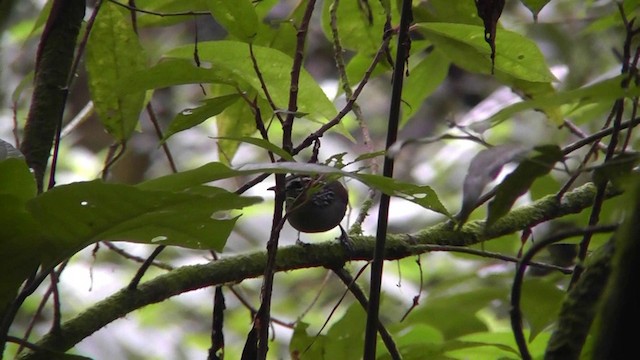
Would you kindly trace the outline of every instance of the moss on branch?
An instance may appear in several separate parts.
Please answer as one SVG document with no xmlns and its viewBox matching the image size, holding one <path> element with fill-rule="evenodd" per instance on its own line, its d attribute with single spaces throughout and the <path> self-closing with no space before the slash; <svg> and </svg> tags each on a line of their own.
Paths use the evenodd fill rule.
<svg viewBox="0 0 640 360">
<path fill-rule="evenodd" d="M 231 256 L 205 264 L 185 266 L 159 276 L 141 285 L 135 290 L 124 289 L 97 303 L 87 310 L 64 323 L 59 333 L 46 335 L 36 344 L 40 347 L 57 351 L 66 351 L 86 337 L 115 320 L 141 307 L 163 301 L 178 294 L 210 286 L 240 282 L 246 279 L 259 277 L 263 274 L 266 258 L 266 251 Z M 485 229 L 483 221 L 474 221 L 465 225 L 459 230 L 454 230 L 449 224 L 443 223 L 428 228 L 416 234 L 394 234 L 388 236 L 385 257 L 389 260 L 399 259 L 427 251 L 424 245 L 466 246 L 493 239 L 531 227 L 543 222 L 570 214 L 578 213 L 592 205 L 596 189 L 592 184 L 586 184 L 566 194 L 559 203 L 552 194 L 529 205 L 515 209 L 498 221 L 490 229 Z M 334 268 L 342 266 L 346 261 L 371 260 L 373 252 L 375 239 L 371 236 L 353 236 L 353 251 L 348 255 L 339 242 L 334 241 L 312 244 L 287 246 L 278 249 L 276 271 L 288 271 L 305 268 L 321 267 Z M 21 358 L 26 359 L 46 358 L 47 354 L 27 353 Z"/>
</svg>

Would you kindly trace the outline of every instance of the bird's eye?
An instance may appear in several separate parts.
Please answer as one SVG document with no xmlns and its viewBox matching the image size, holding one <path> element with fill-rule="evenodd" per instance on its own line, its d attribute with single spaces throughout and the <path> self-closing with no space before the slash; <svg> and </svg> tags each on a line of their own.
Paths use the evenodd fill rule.
<svg viewBox="0 0 640 360">
<path fill-rule="evenodd" d="M 291 180 L 287 182 L 286 187 L 289 189 L 302 189 L 304 186 L 304 182 L 299 178 L 294 178 L 296 179 L 291 179 Z"/>
</svg>

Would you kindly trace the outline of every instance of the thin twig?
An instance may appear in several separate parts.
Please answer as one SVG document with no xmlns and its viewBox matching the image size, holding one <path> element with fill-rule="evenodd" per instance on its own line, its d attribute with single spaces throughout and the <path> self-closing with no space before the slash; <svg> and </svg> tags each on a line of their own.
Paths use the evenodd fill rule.
<svg viewBox="0 0 640 360">
<path fill-rule="evenodd" d="M 283 133 L 283 149 L 291 154 L 293 148 L 292 139 L 292 131 L 295 115 L 298 110 L 299 79 L 303 63 L 306 37 L 316 1 L 314 0 L 308 0 L 304 13 L 298 28 L 296 38 L 297 38 L 292 67 L 290 72 L 291 76 L 289 96 L 289 100 L 287 110 L 287 115 L 282 125 Z"/>
<path fill-rule="evenodd" d="M 129 253 L 126 251 L 116 246 L 113 242 L 109 241 L 102 241 L 106 246 L 115 253 L 127 259 L 132 260 L 139 263 L 145 263 L 146 259 Z M 160 261 L 154 260 L 151 265 L 164 270 L 171 271 L 175 268 L 170 265 Z"/>
<path fill-rule="evenodd" d="M 164 137 L 162 130 L 160 127 L 158 120 L 150 100 L 146 106 L 146 110 L 150 120 L 153 126 L 157 136 L 159 140 L 162 140 Z M 162 142 L 161 146 L 166 157 L 172 172 L 177 174 L 178 170 L 174 160 L 172 154 L 166 141 Z"/>
<path fill-rule="evenodd" d="M 135 290 L 144 275 L 149 267 L 153 264 L 154 260 L 164 249 L 167 245 L 161 245 L 156 247 L 152 253 L 142 264 L 127 287 L 130 290 Z"/>
<path fill-rule="evenodd" d="M 207 11 L 194 11 L 174 12 L 166 13 L 147 10 L 142 9 L 115 1 L 116 0 L 107 0 L 114 4 L 120 6 L 129 10 L 137 12 L 161 17 L 184 16 L 210 16 L 211 13 Z"/>
<path fill-rule="evenodd" d="M 408 309 L 407 310 L 400 320 L 400 322 L 403 322 L 407 317 L 419 304 L 420 297 L 423 291 L 424 281 L 423 277 L 423 273 L 420 254 L 418 256 L 416 262 L 416 263 L 418 267 L 420 278 L 420 285 L 417 293 L 412 300 L 412 306 Z"/>
<path fill-rule="evenodd" d="M 283 123 L 284 120 L 278 110 L 280 110 L 276 105 L 271 96 L 267 86 L 266 82 L 265 82 L 254 52 L 252 43 L 249 43 L 250 58 L 252 62 L 253 68 L 257 76 L 266 99 L 273 111 L 275 116 L 279 119 L 280 123 Z"/>
<path fill-rule="evenodd" d="M 381 45 L 368 68 L 363 77 L 354 91 L 353 94 L 336 116 L 307 137 L 297 146 L 292 150 L 292 155 L 295 155 L 312 144 L 315 139 L 323 136 L 325 132 L 326 132 L 338 124 L 353 108 L 353 106 L 370 78 L 378 63 L 382 59 L 386 47 L 391 39 L 390 37 L 384 39 Z"/>
</svg>

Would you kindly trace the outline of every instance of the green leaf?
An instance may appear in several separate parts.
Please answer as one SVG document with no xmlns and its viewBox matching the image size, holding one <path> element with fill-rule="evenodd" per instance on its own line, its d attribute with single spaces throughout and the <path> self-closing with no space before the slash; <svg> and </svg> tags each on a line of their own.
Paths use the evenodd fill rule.
<svg viewBox="0 0 640 360">
<path fill-rule="evenodd" d="M 326 346 L 326 336 L 322 335 L 314 336 L 310 336 L 307 331 L 309 324 L 298 320 L 294 329 L 289 346 L 289 351 L 292 359 L 322 359 L 324 347 Z"/>
<path fill-rule="evenodd" d="M 352 1 L 340 1 L 336 10 L 336 22 L 341 44 L 343 48 L 370 55 L 376 53 L 380 45 L 384 31 L 385 16 L 384 11 L 379 1 L 367 1 L 371 10 L 371 23 L 369 20 L 369 15 L 362 5 L 360 0 L 354 0 Z M 322 16 L 322 28 L 327 38 L 331 42 L 333 38 L 331 27 L 331 19 L 330 10 L 334 3 L 333 1 L 325 1 Z"/>
<path fill-rule="evenodd" d="M 495 77 L 505 84 L 518 89 L 527 98 L 535 99 L 542 96 L 552 96 L 556 92 L 550 83 L 557 80 L 550 71 L 542 53 L 535 42 L 517 33 L 501 29 L 496 41 L 495 70 Z M 424 23 L 418 25 L 425 37 L 436 45 L 436 51 L 441 51 L 455 64 L 469 71 L 484 74 L 491 73 L 492 65 L 490 47 L 486 45 L 484 38 L 484 30 L 482 26 L 448 23 Z M 562 115 L 557 107 L 541 107 L 552 122 L 558 126 L 562 125 Z"/>
<path fill-rule="evenodd" d="M 452 348 L 445 353 L 447 359 L 472 359 L 477 360 L 512 359 L 522 359 L 515 343 L 514 337 L 512 332 L 502 331 L 489 331 L 465 335 L 457 339 L 446 344 L 447 348 Z M 528 346 L 533 359 L 537 359 L 542 358 L 550 337 L 550 333 L 543 333 L 532 342 Z"/>
<path fill-rule="evenodd" d="M 192 0 L 188 1 L 180 0 L 136 0 L 135 4 L 138 9 L 143 9 L 154 12 L 164 14 L 190 13 L 197 12 L 207 12 L 206 0 Z M 193 21 L 193 15 L 176 16 L 159 16 L 155 14 L 150 14 L 142 12 L 137 12 L 137 22 L 139 27 L 163 26 L 167 26 L 179 23 Z"/>
<path fill-rule="evenodd" d="M 352 178 L 389 195 L 399 197 L 415 203 L 428 209 L 452 217 L 439 200 L 436 193 L 429 187 L 403 182 L 377 175 L 363 174 L 347 172 L 336 168 L 317 164 L 290 162 L 266 163 L 248 164 L 234 170 L 222 163 L 213 162 L 195 169 L 150 180 L 138 185 L 139 188 L 148 190 L 161 189 L 170 189 L 175 190 L 222 179 L 238 176 L 265 173 L 272 173 L 319 174 L 332 175 Z"/>
<path fill-rule="evenodd" d="M 37 189 L 35 179 L 24 159 L 15 157 L 6 159 L 0 161 L 0 194 L 6 194 L 16 197 L 19 201 L 24 202 L 34 197 L 37 193 Z"/>
<path fill-rule="evenodd" d="M 363 350 L 364 340 L 364 330 L 366 319 L 366 313 L 359 303 L 355 302 L 349 306 L 346 312 L 328 331 L 325 342 L 326 345 L 324 354 L 326 359 L 361 359 Z"/>
<path fill-rule="evenodd" d="M 162 144 L 171 136 L 176 133 L 193 127 L 200 124 L 208 119 L 221 113 L 225 109 L 235 103 L 241 96 L 237 94 L 232 94 L 203 100 L 204 105 L 190 109 L 185 109 L 176 116 L 169 125 L 161 141 Z"/>
<path fill-rule="evenodd" d="M 541 10 L 551 1 L 549 0 L 521 0 L 521 1 L 531 12 L 533 16 L 534 21 L 538 22 L 537 21 L 538 15 Z"/>
<path fill-rule="evenodd" d="M 49 254 L 54 263 L 92 243 L 103 240 L 119 240 L 152 244 L 174 245 L 198 249 L 210 249 L 221 250 L 233 228 L 236 218 L 219 220 L 211 217 L 215 212 L 239 208 L 256 203 L 259 199 L 243 197 L 215 188 L 206 190 L 198 187 L 178 193 L 165 191 L 150 191 L 131 186 L 103 183 L 99 181 L 92 181 L 59 186 L 29 201 L 27 207 L 32 216 L 55 242 Z"/>
<path fill-rule="evenodd" d="M 529 342 L 533 341 L 537 335 L 541 333 L 544 329 L 556 321 L 563 301 L 565 297 L 566 293 L 558 288 L 555 284 L 539 278 L 527 280 L 523 285 L 521 306 L 523 314 L 530 327 Z"/>
<path fill-rule="evenodd" d="M 444 341 L 444 337 L 440 331 L 434 327 L 423 323 L 411 324 L 400 323 L 398 324 L 388 324 L 387 329 L 394 334 L 394 340 L 404 360 L 417 360 L 429 358 L 438 358 L 437 356 L 442 354 L 442 350 Z M 379 354 L 376 359 L 391 359 L 386 346 L 379 344 Z"/>
<path fill-rule="evenodd" d="M 271 152 L 287 161 L 292 162 L 296 160 L 288 153 L 280 147 L 264 139 L 259 138 L 247 137 L 215 137 L 215 139 L 230 140 L 230 141 L 246 143 L 254 145 L 264 149 Z"/>
<path fill-rule="evenodd" d="M 429 40 L 453 62 L 459 66 L 470 71 L 485 74 L 490 74 L 491 70 L 490 48 L 486 45 L 484 38 L 484 28 L 480 26 L 450 23 L 423 23 L 417 25 L 425 37 Z M 557 80 L 550 71 L 542 53 L 535 42 L 517 33 L 501 29 L 496 41 L 497 50 L 495 68 L 496 77 L 502 80 L 517 79 L 532 82 L 544 82 L 549 83 Z"/>
<path fill-rule="evenodd" d="M 479 320 L 476 314 L 480 310 L 488 306 L 491 301 L 498 299 L 506 299 L 507 295 L 507 290 L 499 287 L 485 288 L 454 294 L 446 294 L 427 299 L 420 307 L 411 312 L 405 320 L 409 324 L 427 324 L 437 329 L 443 335 L 445 339 L 451 339 L 468 334 L 487 330 L 486 324 Z"/>
<path fill-rule="evenodd" d="M 264 93 L 250 57 L 249 45 L 243 42 L 231 41 L 209 41 L 199 43 L 198 49 L 201 61 L 210 63 L 211 69 L 224 69 L 235 79 L 247 84 L 264 98 Z M 290 87 L 290 73 L 293 61 L 290 57 L 280 51 L 264 47 L 254 46 L 253 50 L 264 81 L 275 104 L 278 109 L 287 109 Z M 320 87 L 307 71 L 302 69 L 300 75 L 298 105 L 297 111 L 307 113 L 311 119 L 325 121 L 334 117 L 337 113 L 334 105 L 326 96 Z M 193 58 L 193 46 L 185 46 L 170 51 L 166 56 L 188 59 Z M 251 90 L 245 88 L 244 91 Z"/>
<path fill-rule="evenodd" d="M 218 134 L 224 137 L 243 137 L 253 135 L 256 131 L 255 116 L 251 108 L 244 102 L 237 102 L 226 109 L 221 114 L 216 117 L 216 121 Z M 217 146 L 221 161 L 228 165 L 230 164 L 236 153 L 239 146 L 238 141 L 225 140 L 217 141 Z M 255 91 L 250 92 L 255 93 Z"/>
<path fill-rule="evenodd" d="M 243 41 L 248 42 L 252 40 L 256 35 L 258 27 L 258 18 L 253 6 L 251 0 L 207 0 L 206 3 L 215 20 L 220 24 L 232 35 Z"/>
<path fill-rule="evenodd" d="M 371 187 L 375 188 L 389 195 L 395 196 L 415 203 L 425 208 L 445 215 L 451 218 L 450 214 L 439 200 L 437 195 L 431 187 L 424 185 L 418 185 L 411 183 L 404 183 L 397 180 L 376 175 L 364 174 L 360 174 L 354 177 Z"/>
<path fill-rule="evenodd" d="M 609 103 L 617 99 L 627 97 L 634 97 L 640 95 L 640 87 L 630 84 L 629 88 L 625 89 L 621 87 L 622 76 L 616 76 L 616 77 L 604 80 L 591 85 L 567 91 L 542 94 L 531 99 L 508 106 L 504 108 L 485 121 L 475 124 L 474 127 L 483 128 L 488 127 L 486 121 L 494 125 L 511 118 L 514 115 L 525 110 L 531 109 L 548 108 L 556 108 L 566 104 L 577 103 L 576 107 L 572 107 L 572 111 L 585 106 L 593 104 Z"/>
<path fill-rule="evenodd" d="M 235 86 L 237 83 L 229 72 L 219 68 L 209 68 L 197 67 L 190 59 L 168 58 L 164 58 L 157 64 L 150 68 L 135 72 L 129 77 L 122 80 L 122 88 L 119 89 L 119 95 L 124 96 L 130 92 L 135 92 L 168 87 L 176 85 L 208 83 L 215 83 Z"/>
<path fill-rule="evenodd" d="M 0 192 L 0 308 L 4 309 L 8 302 L 13 299 L 22 283 L 37 270 L 40 263 L 40 256 L 45 250 L 43 239 L 44 235 L 38 224 L 25 209 L 26 201 L 25 194 L 27 189 L 18 189 L 17 196 L 6 191 Z M 0 188 L 4 189 L 5 179 L 0 179 Z M 0 174 L 7 168 L 4 160 Z M 9 159 L 12 161 L 17 159 Z"/>
<path fill-rule="evenodd" d="M 130 14 L 120 7 L 107 1 L 102 6 L 97 16 L 87 44 L 86 66 L 89 76 L 89 86 L 97 114 L 108 132 L 122 143 L 130 137 L 138 122 L 138 118 L 144 102 L 145 95 L 143 91 L 130 91 L 125 94 L 121 93 L 121 89 L 123 81 L 146 66 L 146 57 L 130 22 Z"/>
<path fill-rule="evenodd" d="M 404 125 L 413 115 L 419 111 L 422 104 L 427 97 L 432 94 L 447 77 L 450 64 L 449 60 L 441 53 L 434 51 L 415 65 L 409 72 L 409 76 L 405 79 L 402 96 L 403 104 L 402 118 L 401 125 Z"/>
<path fill-rule="evenodd" d="M 538 154 L 521 162 L 517 168 L 504 179 L 502 183 L 497 186 L 495 198 L 489 203 L 486 224 L 487 227 L 492 226 L 498 219 L 507 214 L 517 199 L 517 198 L 526 193 L 536 179 L 549 173 L 553 167 L 555 163 L 563 159 L 563 155 L 561 149 L 555 145 L 545 145 L 533 148 Z"/>
</svg>

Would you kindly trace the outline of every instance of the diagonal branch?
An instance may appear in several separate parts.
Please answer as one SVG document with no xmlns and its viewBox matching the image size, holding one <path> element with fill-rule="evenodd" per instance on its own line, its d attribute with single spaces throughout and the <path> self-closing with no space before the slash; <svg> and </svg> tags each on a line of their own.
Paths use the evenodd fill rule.
<svg viewBox="0 0 640 360">
<path fill-rule="evenodd" d="M 144 306 L 160 302 L 182 293 L 210 286 L 239 282 L 246 279 L 260 277 L 263 273 L 267 258 L 265 250 L 252 253 L 239 255 L 202 265 L 186 266 L 157 277 L 140 285 L 135 291 L 124 289 L 97 303 L 89 309 L 64 323 L 58 333 L 45 336 L 38 342 L 36 346 L 58 351 L 66 351 L 85 338 L 121 317 Z M 486 241 L 530 227 L 546 221 L 570 214 L 578 213 L 592 205 L 597 188 L 590 183 L 566 193 L 561 202 L 557 202 L 555 196 L 551 195 L 543 198 L 529 205 L 516 209 L 496 222 L 490 229 L 485 229 L 483 221 L 468 222 L 457 232 L 445 223 L 433 226 L 413 235 L 388 235 L 385 256 L 387 260 L 394 260 L 426 252 L 424 245 L 430 244 L 456 246 L 466 246 Z M 341 266 L 345 261 L 371 260 L 374 247 L 374 240 L 372 236 L 352 236 L 353 252 L 347 256 L 340 243 L 331 241 L 322 243 L 291 246 L 279 248 L 275 271 L 288 271 L 316 267 L 335 268 Z M 27 353 L 21 358 L 25 359 L 46 358 L 46 354 Z M 607 197 L 616 196 L 615 192 L 609 191 Z"/>
</svg>

